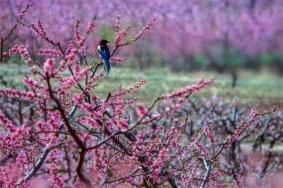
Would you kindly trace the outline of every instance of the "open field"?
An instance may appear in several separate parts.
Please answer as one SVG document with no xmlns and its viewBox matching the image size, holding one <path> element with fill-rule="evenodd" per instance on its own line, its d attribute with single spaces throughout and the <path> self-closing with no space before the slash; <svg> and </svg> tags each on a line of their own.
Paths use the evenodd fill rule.
<svg viewBox="0 0 283 188">
<path fill-rule="evenodd" d="M 283 104 L 283 78 L 272 74 L 268 72 L 254 73 L 256 72 L 240 72 L 237 87 L 233 89 L 231 87 L 231 80 L 230 75 L 224 74 L 219 75 L 219 74 L 213 72 L 175 73 L 166 68 L 155 68 L 144 70 L 138 70 L 127 68 L 113 67 L 108 78 L 102 81 L 103 83 L 98 86 L 95 91 L 100 96 L 120 86 L 126 87 L 141 79 L 146 79 L 147 83 L 144 88 L 140 89 L 137 96 L 143 101 L 149 103 L 155 98 L 165 92 L 170 92 L 177 88 L 191 84 L 202 78 L 216 78 L 214 84 L 206 90 L 201 92 L 200 96 L 211 97 L 215 95 L 222 97 L 226 100 L 239 99 L 239 102 L 243 104 L 259 105 L 271 105 L 276 104 L 278 105 Z M 8 80 L 12 80 L 16 83 L 22 85 L 20 82 L 27 71 L 24 67 L 13 65 L 6 66 L 1 64 L 0 69 L 0 75 L 6 74 L 5 78 Z"/>
</svg>

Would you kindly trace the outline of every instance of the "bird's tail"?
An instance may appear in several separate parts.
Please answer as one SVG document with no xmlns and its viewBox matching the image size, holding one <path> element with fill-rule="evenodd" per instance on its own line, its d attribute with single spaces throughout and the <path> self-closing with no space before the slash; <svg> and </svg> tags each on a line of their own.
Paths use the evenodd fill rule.
<svg viewBox="0 0 283 188">
<path fill-rule="evenodd" d="M 105 72 L 105 76 L 108 76 L 111 66 L 110 64 L 110 60 L 108 59 L 103 59 L 104 70 Z"/>
</svg>

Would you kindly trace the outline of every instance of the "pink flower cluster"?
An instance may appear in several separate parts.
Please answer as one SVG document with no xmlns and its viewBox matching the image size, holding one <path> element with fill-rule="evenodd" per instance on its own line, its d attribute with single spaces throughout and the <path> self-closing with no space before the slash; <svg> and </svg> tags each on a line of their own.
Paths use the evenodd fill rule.
<svg viewBox="0 0 283 188">
<path fill-rule="evenodd" d="M 80 35 L 80 22 L 78 21 L 76 25 L 75 34 L 74 32 L 75 39 L 75 43 L 79 46 L 77 47 L 82 48 L 84 45 L 88 36 L 94 28 L 95 27 L 94 20 L 90 22 L 89 22 L 85 33 L 84 35 Z"/>
<path fill-rule="evenodd" d="M 250 112 L 250 117 L 253 119 L 255 119 L 258 114 L 256 108 L 253 107 Z"/>
<path fill-rule="evenodd" d="M 11 120 L 7 118 L 5 114 L 4 115 L 3 111 L 0 110 L 0 123 L 5 126 L 6 129 L 10 131 L 10 132 L 14 130 L 15 126 Z"/>
<path fill-rule="evenodd" d="M 111 62 L 115 63 L 116 64 L 123 64 L 125 61 L 125 59 L 121 57 L 116 56 L 111 58 Z"/>
<path fill-rule="evenodd" d="M 47 59 L 44 63 L 44 65 L 43 63 L 45 73 L 49 75 L 49 76 L 53 76 L 55 72 L 56 68 L 56 66 L 55 68 L 56 63 L 54 59 Z"/>
<path fill-rule="evenodd" d="M 41 49 L 39 50 L 39 54 L 43 56 L 51 58 L 49 57 L 57 57 L 61 55 L 61 52 L 58 50 L 48 48 L 46 49 Z"/>
<path fill-rule="evenodd" d="M 22 58 L 26 61 L 30 60 L 29 59 L 29 54 L 26 46 L 24 45 L 16 45 L 12 47 L 8 52 L 9 53 L 4 53 L 4 56 L 11 56 L 16 54 L 20 54 Z"/>
<path fill-rule="evenodd" d="M 141 104 L 137 105 L 137 109 L 136 107 L 137 112 L 140 117 L 144 117 L 148 111 L 147 106 L 146 108 L 145 104 Z"/>
<path fill-rule="evenodd" d="M 54 40 L 53 40 L 50 38 L 49 37 L 40 20 L 39 20 L 37 24 L 34 23 L 31 25 L 34 32 L 40 37 L 44 39 L 48 42 L 53 45 L 58 45 L 58 42 Z"/>
<path fill-rule="evenodd" d="M 91 72 L 91 67 L 88 67 L 84 68 L 84 69 L 80 71 L 81 70 L 77 70 L 75 73 L 77 74 L 70 76 L 61 78 L 60 81 L 60 83 L 62 87 L 61 89 L 63 90 L 65 89 L 69 89 L 75 85 L 77 83 L 83 79 L 85 75 L 89 74 L 90 70 Z"/>
<path fill-rule="evenodd" d="M 117 16 L 116 19 L 114 27 L 115 31 L 114 38 L 114 42 L 116 46 L 119 45 L 121 45 L 126 36 L 128 35 L 130 27 L 128 27 L 124 30 L 121 31 L 121 16 Z"/>
<path fill-rule="evenodd" d="M 214 136 L 212 130 L 211 131 L 212 125 L 210 124 L 206 126 L 204 130 L 204 132 L 208 139 L 209 143 L 213 146 L 214 146 L 215 142 Z"/>
<path fill-rule="evenodd" d="M 39 97 L 34 94 L 34 93 L 30 91 L 26 91 L 17 89 L 9 88 L 5 88 L 7 89 L 0 89 L 0 97 L 17 98 L 17 99 L 26 100 L 30 100 L 32 101 Z"/>
<path fill-rule="evenodd" d="M 163 98 L 168 99 L 170 99 L 178 97 L 183 97 L 199 91 L 202 89 L 206 88 L 207 87 L 213 83 L 213 80 L 211 79 L 206 80 L 202 79 L 203 80 L 198 81 L 194 84 L 192 86 L 188 86 L 184 88 L 182 88 L 170 94 L 164 95 L 163 94 Z"/>
<path fill-rule="evenodd" d="M 147 22 L 143 29 L 134 37 L 134 40 L 137 40 L 142 38 L 145 34 L 145 33 L 149 31 L 154 24 L 155 24 L 156 20 L 157 19 L 153 18 L 148 22 Z"/>
</svg>

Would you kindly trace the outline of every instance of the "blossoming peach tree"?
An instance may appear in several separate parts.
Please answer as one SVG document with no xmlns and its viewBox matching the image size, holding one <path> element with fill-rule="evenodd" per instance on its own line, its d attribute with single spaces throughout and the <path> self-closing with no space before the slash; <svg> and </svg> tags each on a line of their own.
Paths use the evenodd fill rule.
<svg viewBox="0 0 283 188">
<path fill-rule="evenodd" d="M 135 97 L 135 92 L 145 84 L 146 80 L 141 80 L 126 88 L 120 87 L 110 91 L 105 97 L 99 97 L 96 93 L 96 87 L 105 78 L 100 69 L 102 62 L 94 62 L 88 58 L 85 52 L 87 48 L 86 42 L 87 38 L 96 27 L 94 18 L 82 33 L 79 21 L 74 27 L 74 36 L 67 46 L 49 36 L 48 31 L 40 21 L 29 25 L 23 22 L 23 18 L 29 8 L 28 6 L 19 16 L 17 22 L 8 34 L 1 34 L 1 61 L 7 59 L 15 54 L 20 54 L 30 72 L 23 78 L 24 88 L 6 86 L 0 88 L 0 150 L 1 154 L 0 167 L 0 187 L 42 187 L 50 185 L 54 187 L 102 187 L 106 186 L 115 187 L 157 187 L 161 186 L 184 187 L 224 186 L 227 180 L 219 175 L 224 174 L 220 164 L 224 152 L 247 131 L 248 127 L 252 126 L 258 117 L 269 114 L 268 112 L 261 114 L 253 110 L 250 117 L 242 122 L 237 122 L 234 131 L 221 137 L 215 137 L 217 129 L 208 123 L 196 128 L 194 132 L 188 136 L 188 127 L 191 118 L 189 113 L 184 113 L 190 96 L 211 85 L 213 79 L 201 80 L 194 84 L 156 98 L 150 106 L 146 106 Z M 150 20 L 142 30 L 132 37 L 128 37 L 130 28 L 122 29 L 121 20 L 119 16 L 114 24 L 115 36 L 112 46 L 111 62 L 121 64 L 125 60 L 117 55 L 120 48 L 130 46 L 142 39 L 144 35 L 154 24 L 155 20 Z M 37 38 L 46 42 L 51 47 L 38 50 L 38 57 L 31 58 L 28 52 L 28 45 L 18 44 L 7 50 L 5 40 L 21 27 L 25 27 L 33 31 Z"/>
</svg>

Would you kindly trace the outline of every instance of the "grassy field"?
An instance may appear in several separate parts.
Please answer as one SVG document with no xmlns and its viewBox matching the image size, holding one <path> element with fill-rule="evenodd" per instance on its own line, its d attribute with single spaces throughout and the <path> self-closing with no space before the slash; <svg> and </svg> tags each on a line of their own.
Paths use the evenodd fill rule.
<svg viewBox="0 0 283 188">
<path fill-rule="evenodd" d="M 236 88 L 232 89 L 231 86 L 231 80 L 229 75 L 217 75 L 216 73 L 208 72 L 184 73 L 174 73 L 167 69 L 154 69 L 143 71 L 137 71 L 130 69 L 119 69 L 115 68 L 112 71 L 109 79 L 103 81 L 103 83 L 98 88 L 98 92 L 105 92 L 110 88 L 114 88 L 120 85 L 127 86 L 140 79 L 147 79 L 147 83 L 145 87 L 139 91 L 139 95 L 144 101 L 149 101 L 165 92 L 170 92 L 177 88 L 191 84 L 200 79 L 205 78 L 216 78 L 216 79 L 213 85 L 207 89 L 201 92 L 201 96 L 209 97 L 216 95 L 223 97 L 224 99 L 231 100 L 237 97 L 244 103 L 255 102 L 265 103 L 270 104 L 283 103 L 283 78 L 278 78 L 267 73 L 263 74 L 258 74 L 247 72 L 242 72 Z"/>
<path fill-rule="evenodd" d="M 98 95 L 102 96 L 112 90 L 120 86 L 127 87 L 133 84 L 140 79 L 146 79 L 147 83 L 143 88 L 138 91 L 138 96 L 142 102 L 150 103 L 155 98 L 163 93 L 170 92 L 177 88 L 179 88 L 193 83 L 202 78 L 216 78 L 214 84 L 200 93 L 199 97 L 212 97 L 213 95 L 217 95 L 229 101 L 238 98 L 241 103 L 244 103 L 256 105 L 262 104 L 266 105 L 283 104 L 283 78 L 281 78 L 268 72 L 257 73 L 251 72 L 240 72 L 238 83 L 236 88 L 232 89 L 231 86 L 231 80 L 230 75 L 224 75 L 226 74 L 219 75 L 213 72 L 175 73 L 166 68 L 158 68 L 143 70 L 144 71 L 134 69 L 113 67 L 107 79 L 103 80 L 95 90 Z M 23 67 L 12 65 L 6 66 L 0 65 L 0 75 L 6 74 L 5 79 L 14 80 L 15 83 L 20 83 L 27 70 Z"/>
</svg>

